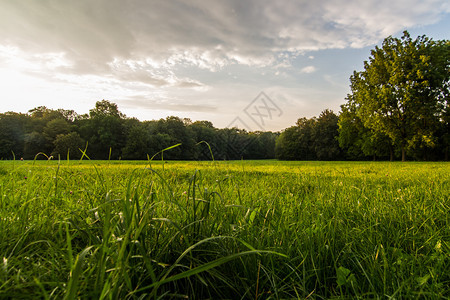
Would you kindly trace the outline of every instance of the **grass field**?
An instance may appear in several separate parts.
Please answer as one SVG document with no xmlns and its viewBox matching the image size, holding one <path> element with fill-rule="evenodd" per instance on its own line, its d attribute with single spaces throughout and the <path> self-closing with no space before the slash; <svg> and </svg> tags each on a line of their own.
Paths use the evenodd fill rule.
<svg viewBox="0 0 450 300">
<path fill-rule="evenodd" d="M 85 299 L 191 298 L 195 299 L 342 298 L 420 298 L 445 299 L 450 297 L 450 163 L 319 162 L 240 161 L 232 162 L 143 162 L 85 161 L 0 161 L 0 298 Z"/>
</svg>

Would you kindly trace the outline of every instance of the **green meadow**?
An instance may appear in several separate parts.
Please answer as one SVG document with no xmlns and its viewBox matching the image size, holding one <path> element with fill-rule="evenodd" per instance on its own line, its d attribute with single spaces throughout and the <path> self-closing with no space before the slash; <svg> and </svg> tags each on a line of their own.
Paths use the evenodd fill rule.
<svg viewBox="0 0 450 300">
<path fill-rule="evenodd" d="M 450 297 L 450 164 L 441 162 L 315 162 L 237 161 L 182 162 L 176 161 L 17 161 L 0 161 L 0 299 L 169 299 L 173 298 L 212 299 L 314 299 L 347 298 L 445 299 Z"/>
</svg>

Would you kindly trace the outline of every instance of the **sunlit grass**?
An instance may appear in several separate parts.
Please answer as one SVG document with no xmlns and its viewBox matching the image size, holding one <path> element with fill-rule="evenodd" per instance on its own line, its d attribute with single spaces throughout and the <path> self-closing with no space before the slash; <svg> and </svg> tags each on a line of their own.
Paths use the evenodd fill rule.
<svg viewBox="0 0 450 300">
<path fill-rule="evenodd" d="M 446 298 L 450 296 L 450 165 L 446 163 L 297 162 L 259 161 L 221 161 L 197 162 L 57 161 L 0 161 L 0 298 L 137 298 L 141 297 L 244 298 L 318 298 L 345 297 Z"/>
</svg>

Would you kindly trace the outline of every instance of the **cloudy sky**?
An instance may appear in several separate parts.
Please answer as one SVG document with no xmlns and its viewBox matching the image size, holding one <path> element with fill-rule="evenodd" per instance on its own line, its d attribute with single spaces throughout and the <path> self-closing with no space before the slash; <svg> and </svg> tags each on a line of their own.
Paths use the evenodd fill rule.
<svg viewBox="0 0 450 300">
<path fill-rule="evenodd" d="M 252 130 L 279 130 L 293 125 L 299 117 L 313 117 L 328 107 L 337 112 L 349 91 L 349 77 L 354 70 L 360 70 L 371 49 L 389 35 L 400 36 L 405 28 L 414 37 L 424 34 L 436 40 L 450 38 L 450 3 L 446 0 L 322 0 L 318 1 L 302 0 L 172 0 L 76 0 L 38 0 L 32 1 L 0 0 L 0 112 L 12 111 L 25 112 L 34 107 L 44 105 L 50 108 L 74 109 L 77 113 L 87 113 L 98 100 L 106 99 L 118 104 L 120 110 L 128 116 L 144 120 L 164 118 L 169 115 L 212 121 L 216 127 L 238 126 Z"/>
</svg>

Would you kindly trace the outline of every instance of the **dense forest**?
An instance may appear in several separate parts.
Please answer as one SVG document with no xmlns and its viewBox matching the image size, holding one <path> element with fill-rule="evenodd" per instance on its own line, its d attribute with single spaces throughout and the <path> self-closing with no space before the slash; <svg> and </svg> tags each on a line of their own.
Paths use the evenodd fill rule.
<svg viewBox="0 0 450 300">
<path fill-rule="evenodd" d="M 171 116 L 164 119 L 142 122 L 134 118 L 128 118 L 120 112 L 116 104 L 106 100 L 98 101 L 88 114 L 80 115 L 73 111 L 60 109 L 55 110 L 42 106 L 32 109 L 26 114 L 10 112 L 0 114 L 0 159 L 33 159 L 39 152 L 55 158 L 80 158 L 83 150 L 90 159 L 127 159 L 132 160 L 147 159 L 164 149 L 174 145 L 182 144 L 163 153 L 165 159 L 191 160 L 277 159 L 288 160 L 363 160 L 374 159 L 448 160 L 450 140 L 450 115 L 449 102 L 450 80 L 450 41 L 434 41 L 424 36 L 412 39 L 406 31 L 401 38 L 386 37 L 381 47 L 374 47 L 368 61 L 364 61 L 364 70 L 353 74 L 350 78 L 351 91 L 338 114 L 326 109 L 318 117 L 298 119 L 295 125 L 280 132 L 249 132 L 236 128 L 216 129 L 210 121 L 197 121 Z"/>
<path fill-rule="evenodd" d="M 87 149 L 86 153 L 90 159 L 130 159 L 134 160 L 147 159 L 163 149 L 177 144 L 181 145 L 163 153 L 165 159 L 192 160 L 198 159 L 203 160 L 212 159 L 211 152 L 215 159 L 225 160 L 242 159 L 266 159 L 275 157 L 275 142 L 278 134 L 270 132 L 248 132 L 235 128 L 216 129 L 209 121 L 193 121 L 172 116 L 162 119 L 142 122 L 134 118 L 128 118 L 120 112 L 116 104 L 105 100 L 97 102 L 95 108 L 90 110 L 89 114 L 79 115 L 73 111 L 60 109 L 56 110 L 49 109 L 43 106 L 32 109 L 27 114 L 23 114 L 11 112 L 0 114 L 0 158 L 5 159 L 19 158 L 32 159 L 40 152 L 55 158 L 80 158 L 82 154 L 81 150 Z M 198 143 L 202 141 L 209 143 Z"/>
</svg>

